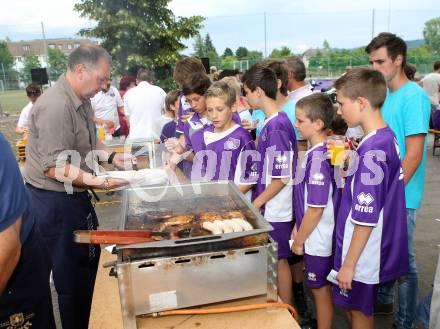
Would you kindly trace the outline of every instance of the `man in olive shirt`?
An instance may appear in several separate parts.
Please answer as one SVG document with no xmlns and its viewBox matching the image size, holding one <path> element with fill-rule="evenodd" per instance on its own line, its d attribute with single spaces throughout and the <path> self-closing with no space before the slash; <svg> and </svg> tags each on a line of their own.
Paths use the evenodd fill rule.
<svg viewBox="0 0 440 329">
<path fill-rule="evenodd" d="M 92 150 L 102 150 L 101 157 L 120 168 L 125 165 L 124 160 L 132 161 L 128 155 L 111 153 L 110 157 L 104 146 L 96 137 L 96 131 L 93 119 L 94 115 L 89 99 L 105 86 L 110 78 L 111 58 L 103 48 L 92 44 L 82 46 L 74 50 L 69 57 L 68 70 L 56 83 L 43 94 L 35 104 L 29 120 L 29 135 L 26 150 L 26 162 L 24 175 L 31 201 L 35 211 L 36 223 L 41 233 L 50 257 L 54 282 L 57 293 L 63 329 L 87 329 L 94 284 L 100 252 L 100 246 L 73 243 L 73 230 L 92 230 L 97 228 L 98 221 L 86 189 L 93 187 L 108 189 L 126 185 L 127 181 L 115 179 L 106 179 L 92 175 L 92 160 L 96 158 Z"/>
</svg>

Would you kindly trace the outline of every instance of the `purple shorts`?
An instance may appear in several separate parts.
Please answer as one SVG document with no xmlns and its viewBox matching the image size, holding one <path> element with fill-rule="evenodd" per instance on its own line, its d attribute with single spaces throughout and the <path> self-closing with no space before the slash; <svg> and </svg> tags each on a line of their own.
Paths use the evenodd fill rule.
<svg viewBox="0 0 440 329">
<path fill-rule="evenodd" d="M 326 257 L 316 256 L 306 254 L 304 255 L 305 271 L 306 283 L 308 287 L 313 289 L 320 288 L 326 285 L 331 284 L 327 281 L 327 277 L 333 267 L 333 256 Z"/>
<path fill-rule="evenodd" d="M 340 289 L 337 285 L 333 284 L 333 303 L 345 309 L 351 309 L 363 312 L 367 316 L 372 316 L 377 297 L 378 288 L 379 284 L 367 284 L 356 281 L 352 281 L 352 290 L 344 290 Z"/>
<path fill-rule="evenodd" d="M 270 222 L 271 226 L 275 229 L 273 231 L 269 232 L 269 236 L 277 242 L 278 246 L 278 259 L 285 259 L 293 256 L 292 252 L 289 245 L 290 236 L 293 229 L 293 222 Z"/>
</svg>

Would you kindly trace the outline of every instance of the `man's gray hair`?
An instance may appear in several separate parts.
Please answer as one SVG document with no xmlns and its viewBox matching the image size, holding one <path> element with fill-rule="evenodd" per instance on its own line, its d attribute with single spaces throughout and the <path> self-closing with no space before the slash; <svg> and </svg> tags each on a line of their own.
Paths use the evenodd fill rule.
<svg viewBox="0 0 440 329">
<path fill-rule="evenodd" d="M 293 73 L 294 77 L 296 81 L 301 81 L 305 80 L 306 76 L 306 69 L 304 64 L 300 57 L 296 56 L 288 57 L 285 61 L 288 71 Z"/>
<path fill-rule="evenodd" d="M 137 80 L 140 81 L 146 81 L 150 83 L 153 83 L 154 79 L 154 72 L 151 70 L 143 68 L 140 68 L 137 74 Z"/>
<path fill-rule="evenodd" d="M 97 63 L 102 59 L 108 60 L 109 65 L 111 65 L 111 57 L 105 49 L 97 45 L 89 43 L 90 44 L 83 44 L 79 47 L 74 50 L 69 56 L 68 63 L 68 68 L 73 71 L 75 67 L 80 64 L 84 64 L 88 69 L 92 69 L 96 67 Z"/>
</svg>

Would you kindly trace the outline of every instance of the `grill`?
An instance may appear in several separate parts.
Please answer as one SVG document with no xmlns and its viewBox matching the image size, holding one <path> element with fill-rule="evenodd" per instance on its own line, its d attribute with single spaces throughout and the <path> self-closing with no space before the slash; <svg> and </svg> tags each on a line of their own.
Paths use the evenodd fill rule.
<svg viewBox="0 0 440 329">
<path fill-rule="evenodd" d="M 140 244 L 121 246 L 117 248 L 116 274 L 118 281 L 124 325 L 124 328 L 136 328 L 135 316 L 161 311 L 207 304 L 265 294 L 270 301 L 277 301 L 277 245 L 268 235 L 271 227 L 232 182 L 214 182 L 201 184 L 170 186 L 130 188 L 123 191 L 120 228 L 127 230 L 149 229 L 166 233 L 163 240 Z M 212 234 L 201 227 L 204 221 L 222 220 L 241 217 L 252 225 L 252 230 L 219 234 Z"/>
</svg>

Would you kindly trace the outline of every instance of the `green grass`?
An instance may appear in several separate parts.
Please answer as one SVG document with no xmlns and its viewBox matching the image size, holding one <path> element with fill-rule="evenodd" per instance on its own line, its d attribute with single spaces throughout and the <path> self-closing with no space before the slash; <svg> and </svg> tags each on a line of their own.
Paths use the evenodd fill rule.
<svg viewBox="0 0 440 329">
<path fill-rule="evenodd" d="M 26 95 L 26 90 L 14 90 L 12 91 L 8 91 L 0 92 L 0 105 L 4 112 L 7 112 L 11 115 L 19 115 L 22 109 L 29 101 Z"/>
</svg>

